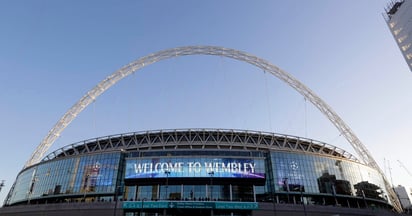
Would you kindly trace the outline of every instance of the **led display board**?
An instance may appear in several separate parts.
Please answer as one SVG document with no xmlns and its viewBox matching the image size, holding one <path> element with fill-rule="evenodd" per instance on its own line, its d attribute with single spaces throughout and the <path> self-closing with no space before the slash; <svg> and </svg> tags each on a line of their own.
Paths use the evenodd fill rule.
<svg viewBox="0 0 412 216">
<path fill-rule="evenodd" d="M 141 201 L 124 201 L 123 204 L 123 209 L 160 209 L 164 208 L 195 209 L 226 209 L 231 210 L 235 209 L 240 210 L 255 210 L 259 208 L 258 202 L 224 202 L 226 201 L 213 202 L 207 201 L 209 202 L 189 201 Z"/>
<path fill-rule="evenodd" d="M 265 175 L 264 160 L 256 158 L 251 159 L 241 158 L 147 158 L 145 159 L 137 158 L 126 160 L 126 168 L 125 179 L 156 178 L 182 178 L 199 177 L 228 178 L 253 178 L 264 179 Z"/>
</svg>

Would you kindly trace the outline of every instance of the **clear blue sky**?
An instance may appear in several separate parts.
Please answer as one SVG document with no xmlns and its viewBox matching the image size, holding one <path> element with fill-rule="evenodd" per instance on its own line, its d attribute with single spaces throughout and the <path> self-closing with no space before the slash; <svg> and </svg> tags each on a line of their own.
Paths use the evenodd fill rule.
<svg viewBox="0 0 412 216">
<path fill-rule="evenodd" d="M 285 70 L 307 85 L 331 106 L 354 131 L 384 170 L 384 158 L 391 162 L 393 183 L 411 187 L 412 178 L 395 160 L 400 160 L 409 168 L 412 164 L 409 150 L 412 139 L 412 76 L 381 14 L 388 0 L 345 1 L 314 0 L 310 1 L 188 1 L 26 1 L 0 0 L 0 147 L 0 179 L 6 179 L 6 186 L 0 193 L 0 203 L 4 199 L 17 174 L 41 140 L 65 112 L 92 87 L 125 64 L 155 51 L 186 45 L 216 45 L 245 51 L 265 59 Z M 292 89 L 275 78 L 248 64 L 221 57 L 191 56 L 166 60 L 147 67 L 117 84 L 86 109 L 63 133 L 52 149 L 93 137 L 141 130 L 180 128 L 231 128 L 269 131 L 307 137 L 326 142 L 354 152 L 347 142 L 324 116 Z"/>
</svg>

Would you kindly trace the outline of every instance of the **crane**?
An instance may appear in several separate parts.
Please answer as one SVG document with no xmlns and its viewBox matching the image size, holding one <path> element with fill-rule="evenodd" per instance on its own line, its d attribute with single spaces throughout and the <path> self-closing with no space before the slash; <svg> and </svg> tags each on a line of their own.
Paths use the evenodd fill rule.
<svg viewBox="0 0 412 216">
<path fill-rule="evenodd" d="M 1 180 L 0 185 L 0 192 L 1 190 L 4 185 L 5 180 Z"/>
<path fill-rule="evenodd" d="M 385 159 L 384 157 L 384 168 L 385 172 L 387 171 L 385 170 L 388 170 L 390 179 L 391 181 L 392 187 L 394 187 L 392 175 L 392 169 L 390 163 L 390 161 Z M 384 174 L 387 176 L 389 175 L 386 175 L 386 173 Z"/>
<path fill-rule="evenodd" d="M 412 177 L 412 173 L 410 172 L 400 160 L 397 160 L 400 165 L 409 175 L 410 176 Z"/>
</svg>

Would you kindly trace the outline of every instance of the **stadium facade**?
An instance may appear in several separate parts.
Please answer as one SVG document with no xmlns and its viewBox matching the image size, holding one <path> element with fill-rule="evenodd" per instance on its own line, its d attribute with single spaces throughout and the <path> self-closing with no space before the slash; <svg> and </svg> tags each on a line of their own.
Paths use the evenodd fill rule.
<svg viewBox="0 0 412 216">
<path fill-rule="evenodd" d="M 329 215 L 339 213 L 343 215 L 369 215 L 378 212 L 389 214 L 392 207 L 385 188 L 384 177 L 376 170 L 359 162 L 354 156 L 340 148 L 314 140 L 286 135 L 252 131 L 212 129 L 187 129 L 179 130 L 147 131 L 97 138 L 66 146 L 51 153 L 40 162 L 24 169 L 20 172 L 0 212 L 5 215 L 174 215 L 288 215 L 290 211 L 299 212 L 303 215 Z"/>
</svg>

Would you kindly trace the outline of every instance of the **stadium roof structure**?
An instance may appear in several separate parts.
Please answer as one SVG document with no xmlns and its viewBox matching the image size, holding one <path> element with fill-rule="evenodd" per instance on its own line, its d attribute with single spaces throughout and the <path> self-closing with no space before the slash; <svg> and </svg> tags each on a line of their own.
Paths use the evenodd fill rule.
<svg viewBox="0 0 412 216">
<path fill-rule="evenodd" d="M 91 139 L 65 146 L 51 153 L 44 158 L 43 161 L 52 160 L 58 158 L 91 153 L 118 150 L 164 150 L 195 149 L 205 150 L 209 149 L 228 150 L 270 150 L 291 151 L 327 155 L 359 162 L 357 158 L 348 152 L 338 147 L 314 140 L 295 136 L 265 132 L 245 130 L 211 129 L 175 129 L 171 130 L 156 130 L 122 134 L 102 137 Z"/>
</svg>

